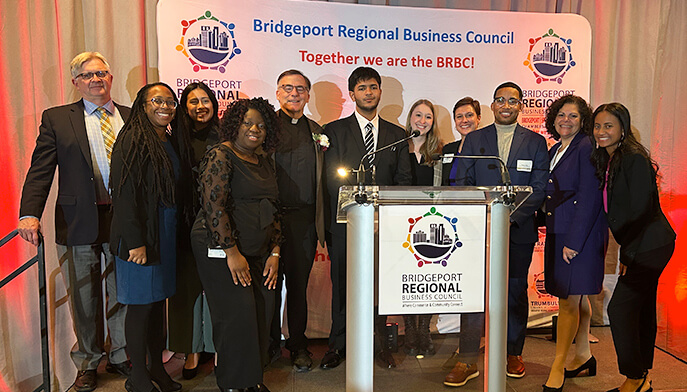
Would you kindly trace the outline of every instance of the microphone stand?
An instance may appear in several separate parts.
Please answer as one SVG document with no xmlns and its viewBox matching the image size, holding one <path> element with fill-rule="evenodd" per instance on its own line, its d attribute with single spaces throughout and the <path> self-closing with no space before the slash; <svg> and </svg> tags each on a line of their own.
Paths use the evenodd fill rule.
<svg viewBox="0 0 687 392">
<path fill-rule="evenodd" d="M 499 165 L 502 182 L 506 189 L 506 193 L 502 195 L 503 199 L 505 205 L 510 205 L 514 204 L 515 200 L 515 194 L 508 170 L 504 161 L 498 156 L 469 155 L 447 155 L 452 158 L 471 159 L 489 159 L 498 161 Z M 446 155 L 434 154 L 431 159 L 438 160 L 444 158 Z"/>
<path fill-rule="evenodd" d="M 420 131 L 414 130 L 410 135 L 406 137 L 376 150 L 364 154 L 361 158 L 358 169 L 352 169 L 351 172 L 356 173 L 357 187 L 357 191 L 355 195 L 355 199 L 358 204 L 363 204 L 367 203 L 367 194 L 364 193 L 365 181 L 365 173 L 371 171 L 372 173 L 372 185 L 376 184 L 376 165 L 371 164 L 369 169 L 365 169 L 364 164 L 364 160 L 368 157 L 377 153 L 385 150 L 407 141 L 415 137 L 420 135 Z"/>
</svg>

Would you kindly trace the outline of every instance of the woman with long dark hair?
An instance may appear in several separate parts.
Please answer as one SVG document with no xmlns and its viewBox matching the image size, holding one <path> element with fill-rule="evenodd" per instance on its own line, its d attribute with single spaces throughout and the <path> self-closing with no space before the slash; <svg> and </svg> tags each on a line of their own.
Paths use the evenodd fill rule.
<svg viewBox="0 0 687 392">
<path fill-rule="evenodd" d="M 177 280 L 177 293 L 168 300 L 168 350 L 187 354 L 182 373 L 183 379 L 191 379 L 196 376 L 199 364 L 212 358 L 214 347 L 212 343 L 212 330 L 207 301 L 204 295 L 190 243 L 190 225 L 180 224 L 179 252 L 177 266 L 177 275 L 184 278 Z M 190 139 L 193 180 L 188 186 L 194 191 L 198 180 L 199 164 L 207 150 L 219 142 L 218 130 L 219 126 L 218 102 L 212 90 L 202 82 L 195 82 L 186 86 L 181 95 L 177 116 L 178 130 Z M 193 194 L 194 217 L 200 208 L 196 192 Z"/>
<path fill-rule="evenodd" d="M 620 387 L 612 390 L 623 392 L 641 392 L 653 390 L 649 372 L 652 367 L 657 326 L 656 317 L 656 297 L 659 277 L 673 254 L 676 235 L 662 211 L 660 206 L 657 182 L 658 166 L 651 158 L 648 150 L 638 142 L 631 128 L 630 113 L 620 102 L 600 105 L 593 114 L 594 129 L 593 133 L 596 144 L 592 157 L 601 186 L 608 224 L 614 237 L 620 246 L 620 275 L 608 307 L 609 318 L 620 372 L 626 378 Z"/>
<path fill-rule="evenodd" d="M 553 102 L 546 111 L 546 129 L 556 142 L 549 151 L 550 161 L 550 175 L 547 183 L 545 205 L 546 233 L 545 256 L 545 286 L 548 293 L 559 298 L 559 312 L 557 328 L 556 354 L 547 380 L 543 387 L 544 392 L 562 391 L 565 378 L 581 376 L 594 376 L 596 372 L 596 359 L 591 353 L 589 341 L 589 331 L 592 313 L 588 296 L 599 293 L 602 288 L 608 231 L 602 207 L 602 195 L 590 157 L 593 149 L 591 141 L 592 110 L 584 99 L 573 95 L 566 95 Z M 570 365 L 571 370 L 565 370 L 565 360 L 574 339 L 575 343 L 575 355 Z"/>
<path fill-rule="evenodd" d="M 153 382 L 164 392 L 179 391 L 182 385 L 174 382 L 164 369 L 162 359 L 164 344 L 163 318 L 164 301 L 175 293 L 177 234 L 177 222 L 192 217 L 192 209 L 189 203 L 190 197 L 185 194 L 190 177 L 190 155 L 188 139 L 175 129 L 174 117 L 178 103 L 172 89 L 163 82 L 145 85 L 139 92 L 133 104 L 131 114 L 113 147 L 111 162 L 111 187 L 113 212 L 110 245 L 116 260 L 117 293 L 119 302 L 128 305 L 125 327 L 127 349 L 132 365 L 131 373 L 125 384 L 128 392 L 143 392 L 158 391 Z"/>
<path fill-rule="evenodd" d="M 275 305 L 275 289 L 282 239 L 277 205 L 278 195 L 274 163 L 268 154 L 275 150 L 280 129 L 274 108 L 264 98 L 238 99 L 228 107 L 222 119 L 219 131 L 221 143 L 212 148 L 205 156 L 200 167 L 201 208 L 192 231 L 191 240 L 199 274 L 208 299 L 213 327 L 213 340 L 217 353 L 216 382 L 222 391 L 269 391 L 263 384 L 263 369 L 268 363 L 269 328 Z"/>
</svg>

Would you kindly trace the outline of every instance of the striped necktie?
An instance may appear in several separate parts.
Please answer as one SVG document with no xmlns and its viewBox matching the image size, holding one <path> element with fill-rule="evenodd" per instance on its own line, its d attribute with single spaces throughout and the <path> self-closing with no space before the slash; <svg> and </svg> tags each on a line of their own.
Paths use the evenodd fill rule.
<svg viewBox="0 0 687 392">
<path fill-rule="evenodd" d="M 112 148 L 115 141 L 115 137 L 114 130 L 112 124 L 110 120 L 110 116 L 107 112 L 103 107 L 98 107 L 96 110 L 98 116 L 100 120 L 100 125 L 108 161 L 111 159 Z"/>
<path fill-rule="evenodd" d="M 370 121 L 365 127 L 365 141 L 366 153 L 370 153 L 375 150 L 374 149 L 374 136 L 372 131 L 373 127 L 372 123 Z M 374 160 L 374 155 L 368 155 L 369 156 L 367 158 L 369 162 L 371 166 Z"/>
</svg>

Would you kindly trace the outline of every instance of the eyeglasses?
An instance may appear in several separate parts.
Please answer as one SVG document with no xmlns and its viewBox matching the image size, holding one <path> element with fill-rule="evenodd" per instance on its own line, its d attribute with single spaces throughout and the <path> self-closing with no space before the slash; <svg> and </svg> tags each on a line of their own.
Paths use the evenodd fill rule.
<svg viewBox="0 0 687 392">
<path fill-rule="evenodd" d="M 160 108 L 164 105 L 168 107 L 168 108 L 175 109 L 177 106 L 177 102 L 173 100 L 171 100 L 167 101 L 159 97 L 155 97 L 149 100 L 156 108 Z"/>
<path fill-rule="evenodd" d="M 105 70 L 100 70 L 102 71 L 89 72 L 85 72 L 80 74 L 75 77 L 75 79 L 80 77 L 82 80 L 87 81 L 91 80 L 94 76 L 96 76 L 100 79 L 102 79 L 109 75 L 109 71 Z"/>
<path fill-rule="evenodd" d="M 295 88 L 298 94 L 302 94 L 309 90 L 306 86 L 300 86 L 302 85 L 296 86 L 288 84 L 278 86 L 286 93 L 291 93 L 294 89 Z"/>
<path fill-rule="evenodd" d="M 499 97 L 494 100 L 494 102 L 499 106 L 503 106 L 507 103 L 511 106 L 515 106 L 517 105 L 522 102 L 518 99 L 514 98 L 510 98 L 506 100 L 507 99 L 503 97 Z"/>
</svg>

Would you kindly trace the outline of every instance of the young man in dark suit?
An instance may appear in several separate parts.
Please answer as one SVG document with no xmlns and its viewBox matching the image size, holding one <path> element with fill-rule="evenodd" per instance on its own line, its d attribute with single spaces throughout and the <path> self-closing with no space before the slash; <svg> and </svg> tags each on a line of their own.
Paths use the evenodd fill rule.
<svg viewBox="0 0 687 392">
<path fill-rule="evenodd" d="M 324 132 L 329 138 L 330 146 L 325 155 L 327 194 L 329 201 L 329 218 L 327 222 L 327 240 L 329 256 L 331 261 L 332 297 L 332 326 L 329 338 L 329 350 L 323 358 L 320 367 L 326 369 L 337 367 L 345 358 L 346 332 L 346 225 L 336 223 L 336 210 L 339 186 L 348 185 L 348 181 L 337 174 L 337 169 L 342 168 L 347 169 L 358 168 L 362 157 L 368 152 L 392 143 L 405 137 L 405 133 L 402 128 L 380 118 L 377 109 L 381 96 L 381 77 L 377 71 L 368 67 L 359 67 L 353 71 L 348 80 L 349 97 L 356 103 L 355 111 L 351 116 L 337 120 L 325 126 Z M 411 170 L 407 143 L 402 143 L 397 146 L 372 155 L 370 159 L 365 158 L 364 165 L 367 169 L 373 164 L 376 168 L 376 185 L 411 185 Z M 369 175 L 366 183 L 371 184 Z"/>
<path fill-rule="evenodd" d="M 322 134 L 322 129 L 316 122 L 304 116 L 304 109 L 309 100 L 310 80 L 298 70 L 291 69 L 280 74 L 277 80 L 276 97 L 280 105 L 277 115 L 281 122 L 282 131 L 280 143 L 275 154 L 276 171 L 280 202 L 283 210 L 282 230 L 285 240 L 281 248 L 280 276 L 286 276 L 287 300 L 286 308 L 289 336 L 285 346 L 290 352 L 292 365 L 297 372 L 305 372 L 310 370 L 312 365 L 311 353 L 307 350 L 308 342 L 305 334 L 308 314 L 307 299 L 307 286 L 314 260 L 318 241 L 324 247 L 324 152 L 327 148 L 321 137 L 317 143 L 313 138 Z M 281 302 L 281 286 L 283 279 L 279 279 L 277 290 L 277 316 L 273 319 L 272 332 L 273 347 L 277 348 L 281 337 L 281 315 L 279 311 Z"/>
<path fill-rule="evenodd" d="M 96 369 L 102 357 L 104 332 L 101 297 L 101 255 L 105 261 L 107 297 L 107 323 L 111 344 L 107 367 L 107 371 L 128 375 L 130 366 L 125 350 L 124 323 L 126 308 L 117 302 L 113 255 L 109 252 L 110 206 L 111 200 L 108 192 L 111 150 L 117 134 L 130 114 L 130 108 L 115 104 L 111 99 L 110 92 L 113 77 L 107 60 L 98 52 L 85 52 L 75 56 L 70 65 L 72 82 L 83 98 L 71 104 L 47 109 L 43 114 L 36 145 L 23 189 L 20 209 L 19 234 L 34 245 L 38 245 L 38 233 L 41 227 L 40 221 L 57 167 L 59 171 L 59 182 L 55 213 L 55 235 L 58 256 L 69 297 L 77 342 L 70 353 L 78 371 L 74 387 L 77 392 L 88 392 L 97 388 Z"/>
<path fill-rule="evenodd" d="M 519 125 L 517 119 L 522 107 L 522 89 L 514 82 L 505 82 L 496 88 L 491 106 L 495 120 L 494 124 L 470 133 L 466 136 L 461 155 L 474 155 L 499 156 L 506 164 L 513 185 L 532 186 L 533 193 L 510 217 L 508 317 L 507 354 L 507 376 L 520 379 L 525 373 L 525 367 L 521 356 L 524 344 L 528 315 L 527 278 L 538 233 L 534 217 L 536 211 L 541 205 L 545 196 L 545 186 L 548 178 L 549 162 L 546 142 L 544 137 Z M 499 165 L 487 159 L 462 159 L 458 163 L 457 185 L 490 186 L 502 184 Z M 461 380 L 470 374 L 453 374 L 451 380 Z M 466 373 L 473 371 L 468 369 L 461 372 Z M 478 353 L 479 345 L 473 351 Z"/>
</svg>

